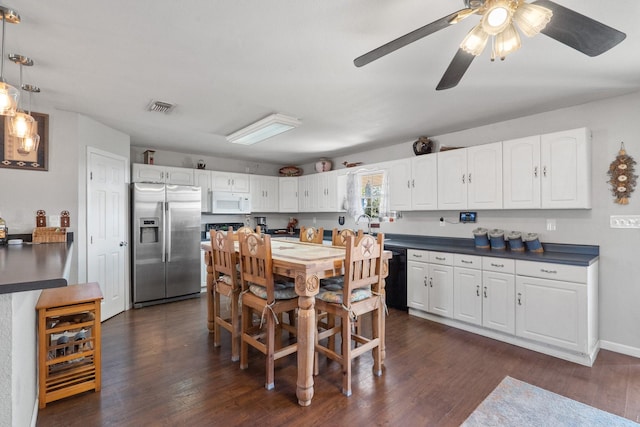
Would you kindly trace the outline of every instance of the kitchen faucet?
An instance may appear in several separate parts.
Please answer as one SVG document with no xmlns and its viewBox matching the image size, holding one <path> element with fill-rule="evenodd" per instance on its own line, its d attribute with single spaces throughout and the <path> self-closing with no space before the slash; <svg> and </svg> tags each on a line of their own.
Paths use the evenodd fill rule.
<svg viewBox="0 0 640 427">
<path fill-rule="evenodd" d="M 368 234 L 371 234 L 371 218 L 369 215 L 365 214 L 361 214 L 356 221 L 356 223 L 357 225 L 360 221 L 360 219 L 364 218 L 367 220 L 368 226 Z"/>
</svg>

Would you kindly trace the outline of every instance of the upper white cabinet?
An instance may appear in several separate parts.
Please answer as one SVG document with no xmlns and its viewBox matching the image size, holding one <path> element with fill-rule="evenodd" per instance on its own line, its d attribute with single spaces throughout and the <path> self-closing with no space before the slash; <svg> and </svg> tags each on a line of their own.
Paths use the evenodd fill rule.
<svg viewBox="0 0 640 427">
<path fill-rule="evenodd" d="M 317 201 L 318 195 L 317 184 L 317 180 L 314 175 L 310 175 L 306 176 L 297 177 L 298 183 L 298 190 L 299 194 L 298 199 L 298 210 L 301 212 L 312 212 L 317 211 Z"/>
<path fill-rule="evenodd" d="M 298 177 L 279 177 L 279 212 L 299 212 L 298 201 Z"/>
<path fill-rule="evenodd" d="M 590 195 L 591 183 L 591 139 L 590 132 L 585 128 L 542 135 L 540 140 L 541 146 L 541 165 L 542 179 L 541 190 L 542 196 L 541 207 L 546 209 L 569 208 L 591 208 L 591 199 Z"/>
<path fill-rule="evenodd" d="M 252 212 L 278 212 L 279 208 L 279 181 L 278 177 L 270 176 L 250 175 L 250 183 L 252 202 Z"/>
<path fill-rule="evenodd" d="M 212 191 L 222 191 L 246 193 L 250 192 L 250 179 L 248 174 L 236 173 L 228 172 L 212 171 Z"/>
<path fill-rule="evenodd" d="M 433 210 L 437 209 L 437 155 L 424 155 L 416 157 L 389 162 L 385 168 L 389 173 L 389 209 L 394 210 Z"/>
<path fill-rule="evenodd" d="M 515 209 L 541 208 L 546 209 L 591 208 L 590 190 L 591 186 L 591 142 L 590 132 L 585 128 L 577 129 L 507 141 L 503 143 L 504 192 L 504 208 Z"/>
<path fill-rule="evenodd" d="M 194 185 L 199 186 L 201 190 L 201 212 L 210 212 L 212 205 L 211 175 L 211 171 L 207 170 L 203 170 L 195 169 L 194 172 Z"/>
<path fill-rule="evenodd" d="M 180 185 L 194 185 L 194 169 L 184 168 L 163 166 L 143 164 L 132 164 L 132 182 L 139 182 L 162 183 Z"/>
<path fill-rule="evenodd" d="M 342 210 L 342 203 L 346 193 L 346 176 L 345 172 L 339 171 L 330 171 L 298 177 L 298 195 L 299 212 L 336 212 Z"/>
<path fill-rule="evenodd" d="M 487 144 L 437 153 L 437 166 L 438 208 L 442 210 L 479 209 L 502 209 L 502 142 Z"/>
</svg>

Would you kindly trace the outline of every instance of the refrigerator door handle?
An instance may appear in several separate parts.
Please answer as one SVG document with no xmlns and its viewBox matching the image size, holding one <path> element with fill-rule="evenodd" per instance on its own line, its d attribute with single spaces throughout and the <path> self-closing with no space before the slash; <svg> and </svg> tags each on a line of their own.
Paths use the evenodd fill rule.
<svg viewBox="0 0 640 427">
<path fill-rule="evenodd" d="M 171 262 L 171 245 L 172 247 L 171 238 L 172 234 L 171 223 L 171 213 L 170 202 L 166 202 L 166 210 L 165 219 L 166 217 L 165 233 L 166 237 L 165 237 L 167 253 L 167 257 L 166 261 L 167 263 Z"/>
<path fill-rule="evenodd" d="M 165 262 L 166 246 L 166 223 L 165 216 L 166 218 L 165 209 L 165 202 L 159 202 L 162 219 L 161 223 L 162 225 L 161 229 L 163 234 L 162 236 L 161 261 L 163 263 Z"/>
</svg>

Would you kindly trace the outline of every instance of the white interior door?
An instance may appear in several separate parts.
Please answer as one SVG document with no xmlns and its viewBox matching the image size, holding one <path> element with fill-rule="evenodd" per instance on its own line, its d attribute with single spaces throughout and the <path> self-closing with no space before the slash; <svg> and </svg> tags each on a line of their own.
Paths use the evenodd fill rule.
<svg viewBox="0 0 640 427">
<path fill-rule="evenodd" d="M 89 147 L 87 153 L 87 274 L 88 282 L 98 282 L 104 296 L 101 312 L 103 321 L 125 310 L 128 303 L 126 291 L 129 287 L 127 264 L 128 255 L 127 240 L 127 209 L 126 204 L 128 189 L 126 180 L 127 174 L 127 158 Z"/>
</svg>

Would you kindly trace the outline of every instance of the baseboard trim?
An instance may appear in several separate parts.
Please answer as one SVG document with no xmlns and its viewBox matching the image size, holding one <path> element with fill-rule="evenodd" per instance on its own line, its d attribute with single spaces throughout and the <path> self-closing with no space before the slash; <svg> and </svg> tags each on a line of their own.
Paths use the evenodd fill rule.
<svg viewBox="0 0 640 427">
<path fill-rule="evenodd" d="M 602 340 L 600 342 L 601 348 L 607 350 L 638 358 L 640 358 L 640 348 L 625 345 L 608 341 Z"/>
</svg>

